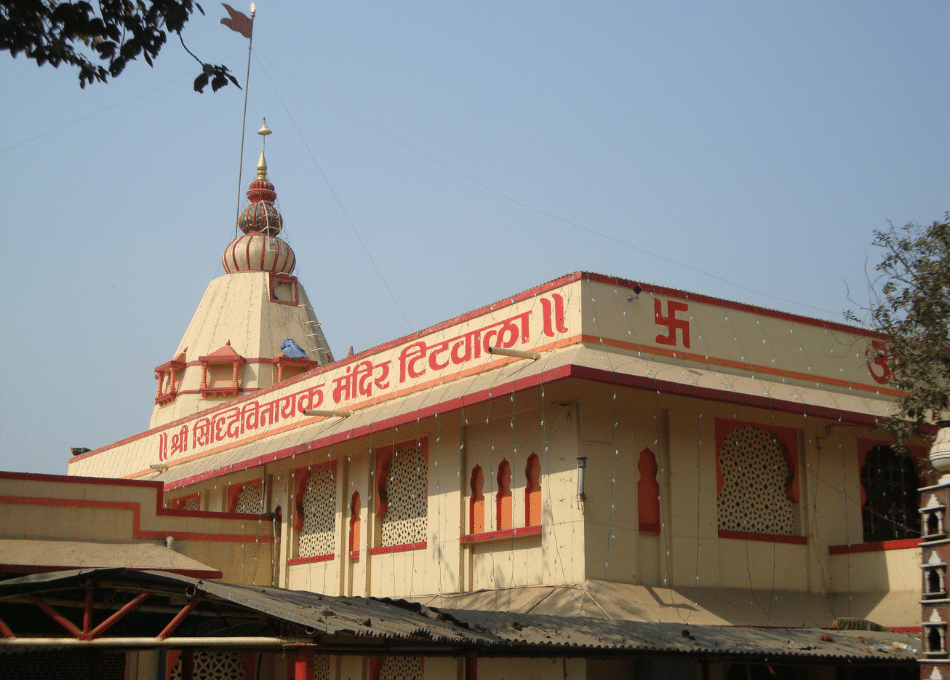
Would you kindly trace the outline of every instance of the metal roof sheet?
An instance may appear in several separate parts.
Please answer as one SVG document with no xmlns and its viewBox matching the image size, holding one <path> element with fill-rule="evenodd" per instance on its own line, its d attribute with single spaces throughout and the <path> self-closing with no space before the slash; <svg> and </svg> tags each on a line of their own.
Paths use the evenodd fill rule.
<svg viewBox="0 0 950 680">
<path fill-rule="evenodd" d="M 608 651 L 700 654 L 704 655 L 778 658 L 783 657 L 812 657 L 828 659 L 915 661 L 917 639 L 902 633 L 859 633 L 808 628 L 760 628 L 717 625 L 692 625 L 622 620 L 465 610 L 441 610 L 474 630 L 489 631 L 509 645 L 532 647 L 561 647 Z"/>
<path fill-rule="evenodd" d="M 679 654 L 757 659 L 808 658 L 818 662 L 911 663 L 916 661 L 916 639 L 900 633 L 841 632 L 817 629 L 761 628 L 683 624 L 454 609 L 437 609 L 406 601 L 356 597 L 333 597 L 310 592 L 205 581 L 166 573 L 108 569 L 34 575 L 0 582 L 0 611 L 14 597 L 34 593 L 56 594 L 59 599 L 72 597 L 79 606 L 90 582 L 136 591 L 147 589 L 191 595 L 197 592 L 203 601 L 222 603 L 233 614 L 244 613 L 246 621 L 223 629 L 215 623 L 226 616 L 189 624 L 185 635 L 219 636 L 261 635 L 268 626 L 275 636 L 288 623 L 299 629 L 295 637 L 310 638 L 329 653 L 373 653 L 412 652 L 420 655 L 459 654 L 471 651 L 484 656 L 610 656 L 636 654 Z"/>
</svg>

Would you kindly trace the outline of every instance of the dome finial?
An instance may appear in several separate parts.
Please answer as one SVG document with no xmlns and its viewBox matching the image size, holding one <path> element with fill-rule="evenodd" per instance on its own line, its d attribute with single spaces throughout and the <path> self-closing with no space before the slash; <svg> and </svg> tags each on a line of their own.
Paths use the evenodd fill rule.
<svg viewBox="0 0 950 680">
<path fill-rule="evenodd" d="M 258 174 L 258 179 L 266 179 L 266 175 L 267 167 L 264 153 L 265 149 L 266 136 L 272 134 L 266 123 L 266 118 L 262 118 L 262 125 L 258 132 L 258 134 L 262 136 L 262 152 L 257 166 Z"/>
</svg>

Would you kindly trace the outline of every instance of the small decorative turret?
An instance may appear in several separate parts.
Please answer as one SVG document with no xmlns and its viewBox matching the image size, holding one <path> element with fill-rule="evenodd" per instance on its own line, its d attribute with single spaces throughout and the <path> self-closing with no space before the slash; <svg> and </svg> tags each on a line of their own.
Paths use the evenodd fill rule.
<svg viewBox="0 0 950 680">
<path fill-rule="evenodd" d="M 275 204 L 276 194 L 274 184 L 267 179 L 267 167 L 264 148 L 266 136 L 272 134 L 264 119 L 258 133 L 262 138 L 262 150 L 257 167 L 257 179 L 251 182 L 247 194 L 250 204 L 242 212 L 238 219 L 238 225 L 244 234 L 233 241 L 226 247 L 222 260 L 224 268 L 229 274 L 248 271 L 265 271 L 290 275 L 295 269 L 295 256 L 290 246 L 277 236 L 282 232 L 283 220 Z"/>
</svg>

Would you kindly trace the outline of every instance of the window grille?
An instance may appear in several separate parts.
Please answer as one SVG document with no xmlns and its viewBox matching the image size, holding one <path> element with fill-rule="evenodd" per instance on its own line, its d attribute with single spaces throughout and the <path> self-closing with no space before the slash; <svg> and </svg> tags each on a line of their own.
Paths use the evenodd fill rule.
<svg viewBox="0 0 950 680">
<path fill-rule="evenodd" d="M 862 507 L 863 541 L 870 542 L 916 538 L 920 537 L 920 517 L 917 505 L 917 489 L 921 484 L 910 456 L 897 455 L 889 446 L 877 445 L 868 451 L 861 472 L 861 481 L 864 491 L 865 501 Z"/>
</svg>

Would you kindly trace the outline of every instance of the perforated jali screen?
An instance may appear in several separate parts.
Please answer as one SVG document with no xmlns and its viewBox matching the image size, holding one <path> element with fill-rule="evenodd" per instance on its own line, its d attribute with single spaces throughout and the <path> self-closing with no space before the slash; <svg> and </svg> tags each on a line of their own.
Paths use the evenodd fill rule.
<svg viewBox="0 0 950 680">
<path fill-rule="evenodd" d="M 299 537 L 299 557 L 308 557 L 332 554 L 333 550 L 336 508 L 335 486 L 329 466 L 314 469 L 308 480 L 303 499 L 303 523 Z"/>
<path fill-rule="evenodd" d="M 423 676 L 423 672 L 422 659 L 417 657 L 391 657 L 384 658 L 379 675 L 377 680 L 422 680 Z"/>
<path fill-rule="evenodd" d="M 733 531 L 788 535 L 793 533 L 793 507 L 785 491 L 789 476 L 789 469 L 779 443 L 771 433 L 754 427 L 739 426 L 727 437 L 719 453 L 719 464 L 724 486 L 718 496 L 719 529 Z"/>
<path fill-rule="evenodd" d="M 243 488 L 238 497 L 237 505 L 234 511 L 239 513 L 262 514 L 264 510 L 263 498 L 260 488 L 255 484 L 249 484 Z"/>
<path fill-rule="evenodd" d="M 427 471 L 424 451 L 417 447 L 411 446 L 395 452 L 392 457 L 386 485 L 388 507 L 382 523 L 382 546 L 402 545 L 425 541 L 427 532 Z"/>
<path fill-rule="evenodd" d="M 194 680 L 247 680 L 245 668 L 238 652 L 200 650 L 196 650 L 193 655 L 194 665 Z M 181 660 L 180 657 L 171 674 L 171 680 L 181 680 Z"/>
</svg>

